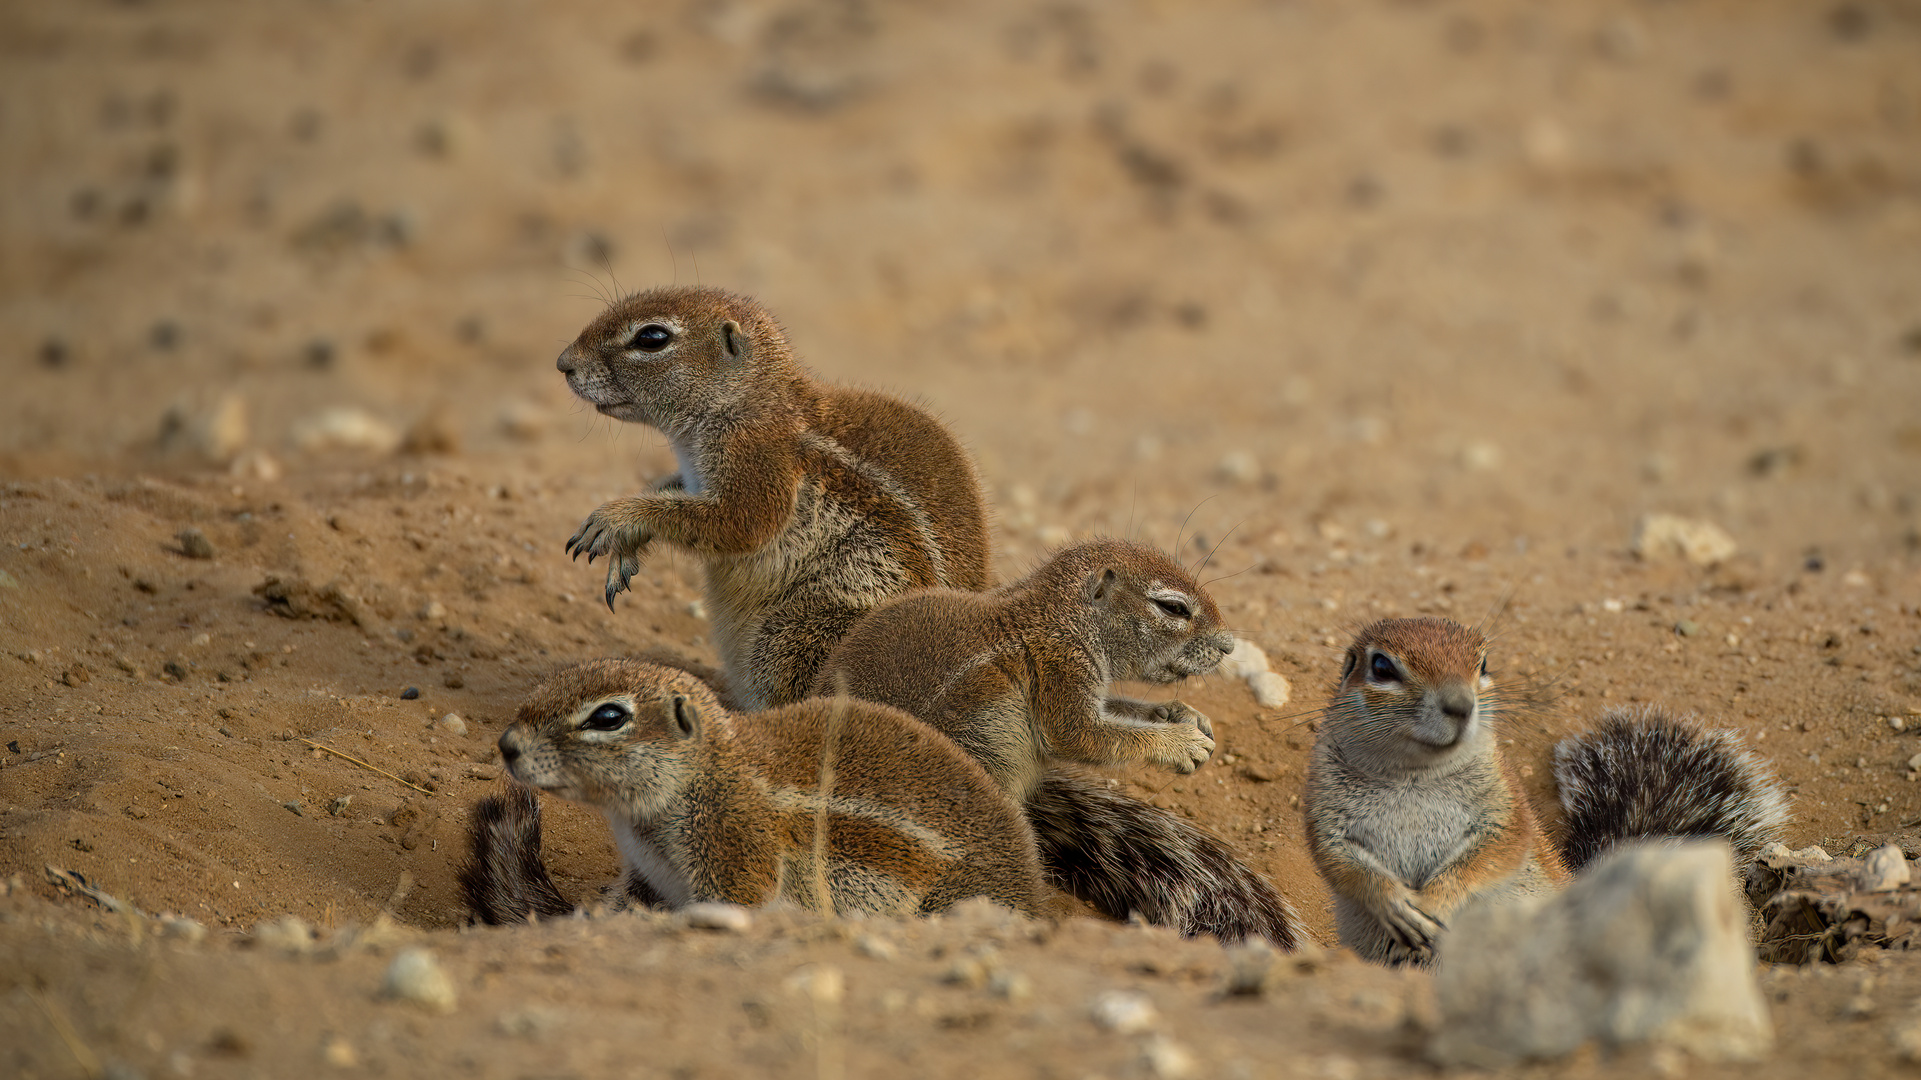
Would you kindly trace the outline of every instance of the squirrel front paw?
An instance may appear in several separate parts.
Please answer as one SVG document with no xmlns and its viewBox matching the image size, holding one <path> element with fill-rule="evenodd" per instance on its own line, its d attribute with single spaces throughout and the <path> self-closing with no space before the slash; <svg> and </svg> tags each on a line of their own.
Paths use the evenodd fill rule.
<svg viewBox="0 0 1921 1080">
<path fill-rule="evenodd" d="M 1423 964 L 1431 957 L 1434 941 L 1446 928 L 1445 924 L 1415 904 L 1411 894 L 1391 898 L 1379 916 L 1382 923 L 1402 949 L 1407 950 L 1408 958 Z"/>
<path fill-rule="evenodd" d="M 653 532 L 629 507 L 636 500 L 616 500 L 602 505 L 587 518 L 567 542 L 566 549 L 576 560 L 584 552 L 591 563 L 597 557 L 606 556 L 609 560 L 604 599 L 612 611 L 615 597 L 628 589 L 630 580 L 639 570 L 641 555 L 653 538 Z"/>
<path fill-rule="evenodd" d="M 1161 757 L 1160 763 L 1179 773 L 1186 774 L 1194 771 L 1210 757 L 1215 747 L 1211 723 L 1205 715 L 1182 702 L 1175 700 L 1156 705 L 1151 714 L 1155 720 L 1172 725 L 1182 725 L 1185 730 L 1169 733 L 1174 742 Z"/>
</svg>

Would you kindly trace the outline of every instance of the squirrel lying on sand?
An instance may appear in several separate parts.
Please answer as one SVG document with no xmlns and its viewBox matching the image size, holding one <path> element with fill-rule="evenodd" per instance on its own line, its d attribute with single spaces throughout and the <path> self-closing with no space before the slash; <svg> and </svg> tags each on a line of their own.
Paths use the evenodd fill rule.
<svg viewBox="0 0 1921 1080">
<path fill-rule="evenodd" d="M 471 907 L 481 922 L 502 923 L 568 913 L 573 907 L 550 881 L 540 859 L 540 817 L 535 788 L 595 807 L 606 816 L 625 867 L 614 899 L 678 907 L 700 900 L 756 906 L 780 899 L 834 915 L 932 913 L 981 895 L 1035 916 L 1043 914 L 1045 894 L 1031 834 L 1020 814 L 978 766 L 943 736 L 896 709 L 851 699 L 817 699 L 749 716 L 730 715 L 705 683 L 687 672 L 641 661 L 597 660 L 566 668 L 539 685 L 498 742 L 517 789 L 477 805 L 471 827 L 472 859 L 460 877 Z"/>
<path fill-rule="evenodd" d="M 1049 874 L 1066 889 L 1114 917 L 1138 916 L 1232 941 L 1257 933 L 1288 949 L 1299 940 L 1298 916 L 1273 887 L 1241 862 L 1226 842 L 1183 819 L 1060 769 L 1058 763 L 1112 764 L 1142 762 L 1189 774 L 1209 757 L 1215 745 L 1207 718 L 1178 699 L 1154 704 L 1115 696 L 1110 685 L 1117 680 L 1169 683 L 1213 670 L 1234 647 L 1214 602 L 1186 570 L 1157 549 L 1122 540 L 1096 539 L 1061 549 L 1028 577 L 979 594 L 941 589 L 917 591 L 883 604 L 857 622 L 831 654 L 815 683 L 816 693 L 842 692 L 902 708 L 954 739 L 1029 813 Z"/>
</svg>

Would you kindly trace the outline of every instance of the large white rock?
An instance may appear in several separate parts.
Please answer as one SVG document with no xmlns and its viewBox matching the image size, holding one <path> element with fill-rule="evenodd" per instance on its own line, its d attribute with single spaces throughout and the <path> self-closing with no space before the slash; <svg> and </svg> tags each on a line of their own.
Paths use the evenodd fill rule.
<svg viewBox="0 0 1921 1080">
<path fill-rule="evenodd" d="M 1674 1045 L 1706 1060 L 1753 1060 L 1772 1044 L 1772 1029 L 1755 980 L 1755 955 L 1747 936 L 1745 913 L 1734 892 L 1731 853 L 1719 840 L 1674 844 L 1627 845 L 1597 860 L 1564 893 L 1477 904 L 1459 912 L 1436 950 L 1435 988 L 1441 1019 L 1429 1053 L 1439 1064 L 1499 1067 L 1521 1060 L 1556 1058 L 1592 1040 L 1610 1047 L 1645 1041 Z"/>
</svg>

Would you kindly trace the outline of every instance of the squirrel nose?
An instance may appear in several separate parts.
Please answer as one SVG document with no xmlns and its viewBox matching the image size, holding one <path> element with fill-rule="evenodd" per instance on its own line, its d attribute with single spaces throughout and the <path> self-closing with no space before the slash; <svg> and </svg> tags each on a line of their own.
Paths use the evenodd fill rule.
<svg viewBox="0 0 1921 1080">
<path fill-rule="evenodd" d="M 564 374 L 571 374 L 575 368 L 572 347 L 563 350 L 556 362 L 557 369 Z"/>
<path fill-rule="evenodd" d="M 1473 713 L 1476 703 L 1473 693 L 1463 684 L 1453 683 L 1442 688 L 1438 696 L 1438 703 L 1441 711 L 1456 722 L 1463 722 Z"/>
<path fill-rule="evenodd" d="M 497 745 L 504 762 L 510 765 L 520 756 L 520 751 L 516 743 L 510 739 L 512 732 L 511 728 L 499 738 Z"/>
</svg>

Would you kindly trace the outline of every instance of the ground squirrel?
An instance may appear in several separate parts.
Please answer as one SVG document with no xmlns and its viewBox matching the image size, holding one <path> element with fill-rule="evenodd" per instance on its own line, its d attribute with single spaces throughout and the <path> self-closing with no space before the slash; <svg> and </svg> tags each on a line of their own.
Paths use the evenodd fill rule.
<svg viewBox="0 0 1921 1080">
<path fill-rule="evenodd" d="M 1116 679 L 1168 683 L 1213 670 L 1234 646 L 1215 603 L 1181 566 L 1151 546 L 1100 538 L 1062 549 L 1026 578 L 980 594 L 941 589 L 920 590 L 877 607 L 857 622 L 830 655 L 815 684 L 816 693 L 840 692 L 905 709 L 952 738 L 1029 811 L 1048 871 L 1062 887 L 1116 917 L 1139 916 L 1234 940 L 1255 932 L 1290 948 L 1297 938 L 1295 914 L 1277 892 L 1238 860 L 1225 842 L 1171 814 L 1054 767 L 1062 761 L 1092 764 L 1149 763 L 1187 774 L 1208 758 L 1215 744 L 1208 718 L 1180 701 L 1148 702 L 1114 696 L 1109 688 Z"/>
<path fill-rule="evenodd" d="M 745 716 L 730 715 L 704 682 L 681 670 L 640 661 L 595 660 L 564 669 L 537 687 L 499 743 L 513 781 L 592 806 L 606 815 L 624 864 L 616 898 L 677 907 L 700 900 L 757 906 L 779 899 L 841 915 L 935 913 L 969 897 L 983 896 L 1039 916 L 1045 893 L 1030 831 L 1016 808 L 975 763 L 932 729 L 894 708 L 850 699 L 819 699 Z M 461 876 L 470 903 L 481 922 L 509 922 L 571 910 L 540 865 L 538 803 L 526 792 L 482 802 L 471 825 L 472 860 Z"/>
<path fill-rule="evenodd" d="M 570 553 L 608 558 L 607 604 L 626 587 L 648 545 L 658 539 L 687 549 L 702 559 L 716 643 L 733 692 L 745 708 L 758 709 L 799 700 L 830 647 L 859 615 L 882 600 L 917 587 L 985 588 L 988 583 L 987 525 L 978 483 L 966 453 L 938 421 L 920 409 L 876 392 L 820 385 L 797 363 L 775 318 L 750 298 L 707 287 L 671 287 L 635 294 L 608 306 L 557 359 L 572 391 L 608 416 L 658 428 L 672 444 L 680 468 L 644 494 L 609 501 L 588 517 L 568 543 Z"/>
<path fill-rule="evenodd" d="M 1496 723 L 1520 702 L 1487 674 L 1487 638 L 1476 630 L 1439 618 L 1381 620 L 1362 629 L 1347 650 L 1340 683 L 1324 714 L 1312 758 L 1305 809 L 1310 852 L 1333 894 L 1341 943 L 1374 961 L 1427 963 L 1449 917 L 1470 899 L 1559 889 L 1571 864 L 1578 867 L 1613 843 L 1632 838 L 1719 836 L 1731 840 L 1744 858 L 1781 835 L 1786 806 L 1770 771 L 1729 732 L 1708 732 L 1654 710 L 1612 710 L 1596 730 L 1565 741 L 1556 751 L 1558 779 L 1569 826 L 1563 851 L 1547 844 L 1518 781 L 1499 750 Z"/>
</svg>

